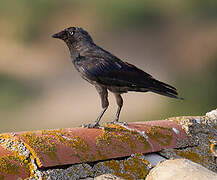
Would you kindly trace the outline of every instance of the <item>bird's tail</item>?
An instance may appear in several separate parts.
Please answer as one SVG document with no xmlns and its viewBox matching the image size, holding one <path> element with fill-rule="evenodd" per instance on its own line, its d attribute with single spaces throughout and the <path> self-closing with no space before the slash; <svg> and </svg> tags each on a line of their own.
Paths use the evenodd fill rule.
<svg viewBox="0 0 217 180">
<path fill-rule="evenodd" d="M 178 93 L 176 88 L 172 86 L 162 82 L 154 79 L 153 82 L 153 86 L 149 87 L 149 91 L 162 95 L 169 97 L 183 100 L 184 99 L 180 97 L 179 98 Z"/>
<path fill-rule="evenodd" d="M 155 79 L 151 79 L 151 83 L 149 83 L 149 85 L 145 87 L 135 87 L 131 89 L 128 90 L 130 91 L 145 92 L 149 91 L 152 92 L 165 96 L 169 97 L 183 100 L 184 99 L 180 97 L 179 98 L 178 93 L 176 88 L 172 86 L 162 82 Z"/>
</svg>

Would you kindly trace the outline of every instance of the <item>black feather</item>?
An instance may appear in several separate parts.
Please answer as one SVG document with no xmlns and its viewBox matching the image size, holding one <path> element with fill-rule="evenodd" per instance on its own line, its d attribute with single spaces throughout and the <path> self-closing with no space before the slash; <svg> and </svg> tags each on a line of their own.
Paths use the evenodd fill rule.
<svg viewBox="0 0 217 180">
<path fill-rule="evenodd" d="M 122 61 L 107 51 L 101 48 L 94 43 L 90 35 L 86 31 L 81 28 L 75 27 L 69 27 L 60 32 L 53 35 L 54 38 L 58 38 L 63 40 L 67 45 L 70 51 L 71 58 L 74 65 L 77 70 L 83 78 L 95 86 L 100 96 L 103 110 L 98 117 L 94 124 L 91 124 L 86 127 L 95 127 L 99 126 L 99 122 L 104 113 L 108 107 L 109 104 L 108 99 L 108 90 L 115 94 L 116 100 L 118 107 L 115 120 L 113 121 L 114 123 L 118 122 L 121 109 L 123 104 L 123 100 L 121 94 L 129 91 L 144 92 L 150 91 L 156 93 L 173 98 L 182 99 L 178 95 L 176 88 L 163 82 L 159 81 L 155 79 L 149 74 L 129 63 Z"/>
<path fill-rule="evenodd" d="M 100 54 L 94 55 L 93 51 L 92 53 L 85 56 L 79 56 L 74 62 L 76 69 L 82 74 L 89 79 L 97 82 L 103 85 L 108 86 L 115 86 L 121 88 L 127 88 L 127 91 L 133 91 L 144 92 L 149 91 L 170 97 L 175 98 L 182 99 L 178 95 L 176 88 L 163 82 L 161 82 L 155 79 L 149 74 L 145 72 L 133 65 L 129 63 L 124 62 L 120 60 L 116 57 L 109 54 L 103 55 L 105 56 L 100 56 Z"/>
</svg>

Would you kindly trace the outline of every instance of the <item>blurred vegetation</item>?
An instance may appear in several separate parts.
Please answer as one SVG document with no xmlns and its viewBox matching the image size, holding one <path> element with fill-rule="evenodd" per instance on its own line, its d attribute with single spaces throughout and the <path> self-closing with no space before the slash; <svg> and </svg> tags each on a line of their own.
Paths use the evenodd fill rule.
<svg viewBox="0 0 217 180">
<path fill-rule="evenodd" d="M 147 120 L 159 119 L 164 119 L 169 117 L 182 116 L 203 116 L 208 112 L 217 108 L 217 92 L 216 94 L 217 88 L 217 56 L 213 62 L 206 68 L 198 72 L 187 73 L 183 75 L 179 74 L 175 77 L 176 81 L 175 87 L 179 89 L 180 97 L 185 98 L 182 100 L 166 99 L 169 101 L 168 105 L 164 111 L 160 114 L 154 114 L 150 116 L 146 116 Z M 141 121 L 145 120 L 139 117 L 137 121 Z"/>
<path fill-rule="evenodd" d="M 212 20 L 216 20 L 217 16 L 217 1 L 215 0 L 205 0 L 207 1 L 201 0 L 190 0 L 192 1 L 187 1 L 191 7 L 191 10 L 196 16 L 204 18 L 207 20 L 211 19 Z"/>
<path fill-rule="evenodd" d="M 177 84 L 180 88 L 182 90 L 181 94 L 185 97 L 182 98 L 184 98 L 183 102 L 171 103 L 169 104 L 168 109 L 168 114 L 169 116 L 169 112 L 174 112 L 174 115 L 178 115 L 182 114 L 185 115 L 203 115 L 211 110 L 216 108 L 217 106 L 217 92 L 216 94 L 217 86 L 217 58 L 216 56 L 216 60 L 209 64 L 208 68 L 204 69 L 199 72 L 191 73 L 187 73 L 183 76 L 179 77 L 176 78 L 177 82 Z"/>
<path fill-rule="evenodd" d="M 144 30 L 144 32 L 155 30 L 161 31 L 162 27 L 169 26 L 170 21 L 179 24 L 176 28 L 188 24 L 193 25 L 195 24 L 204 26 L 206 23 L 217 24 L 217 0 L 164 0 L 126 0 L 122 1 L 112 0 L 107 1 L 97 0 L 86 1 L 76 0 L 54 0 L 50 1 L 42 0 L 22 0 L 16 1 L 0 0 L 0 39 L 11 41 L 15 41 L 23 45 L 35 44 L 40 38 L 55 21 L 60 21 L 68 18 L 73 20 L 73 13 L 88 21 L 88 16 L 93 16 L 91 23 L 95 26 L 101 25 L 104 28 L 98 31 L 104 30 L 111 33 L 114 29 L 116 33 L 121 34 L 125 29 L 132 30 L 132 34 Z M 204 59 L 204 61 L 214 62 L 203 69 L 199 71 L 181 73 L 177 73 L 175 79 L 178 84 L 174 84 L 185 99 L 183 102 L 166 100 L 168 104 L 163 113 L 155 114 L 151 117 L 147 117 L 147 119 L 155 119 L 159 118 L 159 114 L 164 118 L 171 116 L 171 111 L 174 116 L 193 114 L 196 115 L 203 114 L 215 108 L 216 108 L 217 92 L 216 94 L 217 84 L 217 57 L 213 60 Z M 40 96 L 41 91 L 40 86 L 34 82 L 26 81 L 13 75 L 0 73 L 0 112 L 1 114 L 16 110 L 26 105 Z M 64 13 L 64 18 L 57 19 Z M 2 126 L 3 123 L 10 123 L 0 121 Z M 56 86 L 52 84 L 51 88 Z M 160 57 L 158 62 L 161 63 Z M 194 28 L 198 28 L 196 25 Z"/>
<path fill-rule="evenodd" d="M 56 0 L 49 1 L 39 0 L 36 1 L 32 0 L 27 0 L 13 1 L 13 4 L 11 1 L 1 0 L 0 3 L 0 15 L 1 19 L 2 19 L 6 18 L 9 24 L 13 26 L 14 30 L 16 33 L 16 38 L 25 42 L 30 42 L 37 39 L 43 29 L 42 27 L 48 22 L 50 17 L 54 16 L 58 11 L 71 7 L 71 5 L 70 1 L 64 0 L 60 1 Z M 75 7 L 73 3 L 73 8 L 77 8 Z"/>
<path fill-rule="evenodd" d="M 163 16 L 162 9 L 154 3 L 151 1 L 147 0 L 141 1 L 137 1 L 135 4 L 135 1 L 131 0 L 125 0 L 125 2 L 121 1 L 109 0 L 111 1 L 105 1 L 95 0 L 93 4 L 89 2 L 90 6 L 92 4 L 92 6 L 96 6 L 97 11 L 105 17 L 104 21 L 116 28 L 126 28 L 130 29 L 135 28 L 140 28 L 144 26 L 147 27 L 153 27 L 159 25 L 163 22 Z"/>
<path fill-rule="evenodd" d="M 34 85 L 31 83 L 22 79 L 14 78 L 16 77 L 4 74 L 0 74 L 0 110 L 1 114 L 5 112 L 12 111 L 15 109 L 21 108 L 21 107 L 35 98 L 38 97 L 40 91 L 38 87 L 36 89 L 36 85 Z"/>
<path fill-rule="evenodd" d="M 6 19 L 15 28 L 16 36 L 19 39 L 25 42 L 30 42 L 37 39 L 43 29 L 42 28 L 49 20 L 51 18 L 56 16 L 63 11 L 69 10 L 74 11 L 81 9 L 85 11 L 89 11 L 90 14 L 94 12 L 101 15 L 101 21 L 110 28 L 135 28 L 148 27 L 152 28 L 163 24 L 168 16 L 172 16 L 185 18 L 185 17 L 189 18 L 189 14 L 193 18 L 207 19 L 208 18 L 216 20 L 217 16 L 217 1 L 213 0 L 209 0 L 205 1 L 201 0 L 193 0 L 189 1 L 185 0 L 163 0 L 165 1 L 158 0 L 154 1 L 150 0 L 137 1 L 133 0 L 118 1 L 114 0 L 106 1 L 97 0 L 87 1 L 74 0 L 72 1 L 64 0 L 60 1 L 56 0 L 49 1 L 39 0 L 28 0 L 12 1 L 0 0 L 0 19 Z"/>
</svg>

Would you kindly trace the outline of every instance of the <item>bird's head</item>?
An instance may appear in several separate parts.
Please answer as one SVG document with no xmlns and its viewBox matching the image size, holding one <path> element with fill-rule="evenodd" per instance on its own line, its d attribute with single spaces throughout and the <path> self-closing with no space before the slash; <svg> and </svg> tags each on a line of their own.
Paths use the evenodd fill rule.
<svg viewBox="0 0 217 180">
<path fill-rule="evenodd" d="M 89 34 L 88 33 L 88 32 L 81 28 L 77 27 L 71 27 L 67 28 L 51 36 L 54 38 L 56 38 L 61 39 L 67 43 L 72 43 L 82 41 L 87 41 L 91 42 L 93 41 Z"/>
</svg>

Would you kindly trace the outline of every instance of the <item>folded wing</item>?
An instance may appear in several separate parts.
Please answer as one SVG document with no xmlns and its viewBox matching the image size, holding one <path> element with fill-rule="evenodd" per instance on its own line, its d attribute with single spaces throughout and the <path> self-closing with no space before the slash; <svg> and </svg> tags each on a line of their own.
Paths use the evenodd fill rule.
<svg viewBox="0 0 217 180">
<path fill-rule="evenodd" d="M 145 72 L 133 65 L 126 62 L 124 62 L 113 56 L 109 56 L 105 57 L 101 56 L 79 56 L 74 63 L 76 68 L 82 75 L 91 80 L 107 86 L 127 87 L 128 91 L 134 91 L 143 92 L 150 91 L 166 96 L 174 98 L 179 98 L 177 92 L 175 88 L 165 83 L 159 81 L 155 79 L 149 74 Z"/>
</svg>

